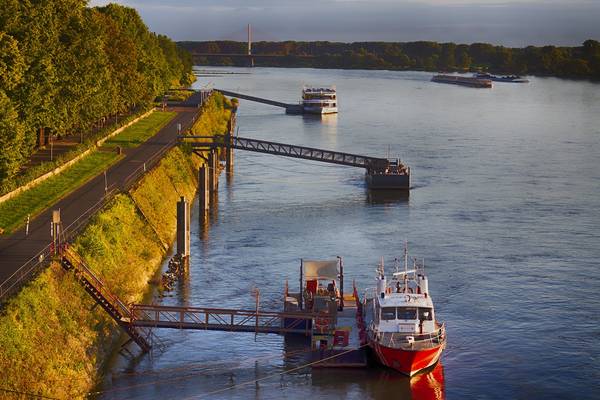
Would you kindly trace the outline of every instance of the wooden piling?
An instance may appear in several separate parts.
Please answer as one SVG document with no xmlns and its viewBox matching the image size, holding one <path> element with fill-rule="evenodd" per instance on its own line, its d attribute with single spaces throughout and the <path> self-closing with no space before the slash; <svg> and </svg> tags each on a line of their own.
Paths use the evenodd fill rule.
<svg viewBox="0 0 600 400">
<path fill-rule="evenodd" d="M 209 189 L 211 193 L 212 193 L 218 190 L 218 169 L 219 163 L 217 154 L 217 150 L 212 149 L 209 154 Z"/>
<path fill-rule="evenodd" d="M 198 193 L 200 213 L 202 214 L 206 213 L 209 209 L 210 202 L 209 199 L 209 174 L 207 165 L 203 165 L 199 168 L 198 177 Z"/>
<path fill-rule="evenodd" d="M 190 251 L 190 225 L 191 220 L 190 215 L 190 209 L 189 202 L 182 196 L 180 200 L 177 204 L 177 254 L 183 259 L 189 259 Z"/>
</svg>

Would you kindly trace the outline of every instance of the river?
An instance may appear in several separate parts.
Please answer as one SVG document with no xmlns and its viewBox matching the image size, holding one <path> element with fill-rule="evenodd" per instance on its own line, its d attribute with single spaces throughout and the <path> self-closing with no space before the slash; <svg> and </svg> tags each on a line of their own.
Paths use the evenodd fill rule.
<svg viewBox="0 0 600 400">
<path fill-rule="evenodd" d="M 510 398 L 596 398 L 600 392 L 600 154 L 600 84 L 533 77 L 530 84 L 496 84 L 492 90 L 466 88 L 429 82 L 431 74 L 418 72 L 253 68 L 212 68 L 221 71 L 249 73 L 202 77 L 197 83 L 287 102 L 298 102 L 302 84 L 338 86 L 339 115 L 320 117 L 286 115 L 282 109 L 241 100 L 238 119 L 239 135 L 376 156 L 398 156 L 412 168 L 412 189 L 408 198 L 372 197 L 366 189 L 363 170 L 237 151 L 233 177 L 221 176 L 218 208 L 208 227 L 199 225 L 198 204 L 194 202 L 190 278 L 161 303 L 229 308 L 254 308 L 253 287 L 261 289 L 261 309 L 280 310 L 285 279 L 296 290 L 300 258 L 327 259 L 343 256 L 347 283 L 354 279 L 361 290 L 374 284 L 375 266 L 382 255 L 390 266 L 394 257 L 401 257 L 406 239 L 412 256 L 424 257 L 437 317 L 447 325 L 448 344 L 439 366 L 430 374 L 410 380 L 388 370 L 287 370 L 303 365 L 302 346 L 276 335 L 172 330 L 155 331 L 165 344 L 164 350 L 129 362 L 121 356 L 108 373 L 101 399 L 231 398 L 235 399 L 324 398 L 449 398 L 505 399 Z"/>
</svg>

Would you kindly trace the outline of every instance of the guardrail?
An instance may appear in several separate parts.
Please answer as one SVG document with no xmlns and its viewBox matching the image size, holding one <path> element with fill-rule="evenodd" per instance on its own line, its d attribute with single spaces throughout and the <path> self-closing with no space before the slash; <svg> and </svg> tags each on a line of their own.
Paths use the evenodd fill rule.
<svg viewBox="0 0 600 400">
<path fill-rule="evenodd" d="M 176 139 L 168 142 L 156 153 L 140 166 L 133 171 L 125 179 L 121 184 L 117 183 L 113 183 L 107 187 L 107 190 L 102 198 L 62 230 L 63 242 L 72 242 L 76 236 L 89 221 L 91 217 L 98 211 L 119 192 L 125 192 L 131 189 L 139 180 L 143 176 L 157 166 L 159 162 L 167 151 L 179 141 Z M 49 244 L 31 258 L 3 282 L 0 285 L 0 307 L 11 296 L 17 293 L 23 285 L 48 266 L 51 258 L 51 244 Z M 184 128 L 186 131 L 196 120 L 197 114 Z"/>
<path fill-rule="evenodd" d="M 132 325 L 140 327 L 210 330 L 242 332 L 269 333 L 283 334 L 288 333 L 295 333 L 310 336 L 312 332 L 313 321 L 320 319 L 329 325 L 333 317 L 326 314 L 295 312 L 274 312 L 268 311 L 186 307 L 147 305 L 137 304 L 130 307 L 133 315 Z"/>
</svg>

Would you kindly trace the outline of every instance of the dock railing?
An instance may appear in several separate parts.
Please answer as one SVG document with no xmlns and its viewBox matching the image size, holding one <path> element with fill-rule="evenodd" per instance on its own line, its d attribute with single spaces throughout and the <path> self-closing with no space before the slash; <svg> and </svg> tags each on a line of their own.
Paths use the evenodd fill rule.
<svg viewBox="0 0 600 400">
<path fill-rule="evenodd" d="M 331 318 L 321 314 L 301 312 L 280 312 L 194 307 L 163 306 L 135 304 L 131 308 L 133 316 L 132 325 L 139 327 L 148 327 L 182 329 L 188 329 L 266 333 L 275 333 L 280 334 L 291 333 L 302 334 L 308 336 L 312 334 L 313 322 L 318 318 Z"/>
</svg>

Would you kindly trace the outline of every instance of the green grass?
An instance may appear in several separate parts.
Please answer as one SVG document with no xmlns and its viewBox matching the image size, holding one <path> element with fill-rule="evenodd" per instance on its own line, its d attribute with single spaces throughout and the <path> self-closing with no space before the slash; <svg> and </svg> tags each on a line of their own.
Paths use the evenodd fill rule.
<svg viewBox="0 0 600 400">
<path fill-rule="evenodd" d="M 53 204 L 66 195 L 100 173 L 120 158 L 115 152 L 106 152 L 94 151 L 89 155 L 65 170 L 60 174 L 50 178 L 36 186 L 0 204 L 0 230 L 8 233 L 25 224 L 28 213 L 32 218 Z"/>
<path fill-rule="evenodd" d="M 189 98 L 194 92 L 193 90 L 183 89 L 176 89 L 172 90 L 167 91 L 167 97 L 169 101 L 183 101 Z"/>
<path fill-rule="evenodd" d="M 105 147 L 112 148 L 119 146 L 126 148 L 136 147 L 141 144 L 154 135 L 175 117 L 178 113 L 174 112 L 162 112 L 156 111 L 147 117 L 127 128 L 122 132 L 106 141 L 104 144 Z"/>
</svg>

